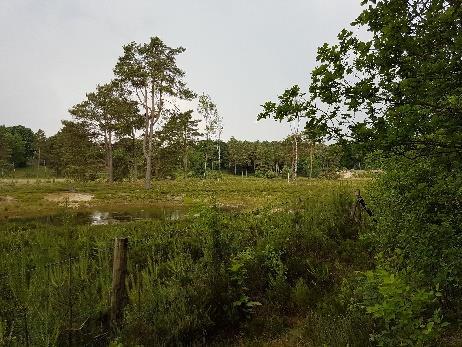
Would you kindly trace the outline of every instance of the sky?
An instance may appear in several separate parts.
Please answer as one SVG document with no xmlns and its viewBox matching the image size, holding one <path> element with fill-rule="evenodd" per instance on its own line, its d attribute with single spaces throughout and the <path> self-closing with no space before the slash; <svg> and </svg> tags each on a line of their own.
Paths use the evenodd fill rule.
<svg viewBox="0 0 462 347">
<path fill-rule="evenodd" d="M 270 120 L 255 122 L 264 102 L 275 99 L 287 88 L 297 83 L 307 91 L 311 71 L 316 65 L 316 50 L 323 42 L 334 43 L 339 30 L 348 26 L 361 11 L 360 0 L 167 0 L 0 0 L 0 124 L 11 125 L 21 124 L 34 130 L 43 129 L 49 137 L 60 129 L 62 119 L 71 119 L 68 109 L 85 98 L 85 93 L 93 91 L 97 84 L 108 82 L 113 76 L 112 70 L 122 52 L 123 45 L 132 41 L 143 43 L 153 36 L 158 36 L 170 47 L 182 46 L 187 49 L 178 59 L 178 65 L 186 72 L 187 85 L 197 93 L 208 93 L 217 105 L 224 122 L 223 139 L 234 138 L 252 140 L 279 140 L 289 134 L 289 126 Z"/>
</svg>

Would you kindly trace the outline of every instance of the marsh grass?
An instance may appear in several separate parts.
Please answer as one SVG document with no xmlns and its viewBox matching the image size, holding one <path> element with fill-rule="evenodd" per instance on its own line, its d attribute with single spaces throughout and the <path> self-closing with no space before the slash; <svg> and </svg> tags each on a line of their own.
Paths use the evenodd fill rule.
<svg viewBox="0 0 462 347">
<path fill-rule="evenodd" d="M 153 220 L 114 225 L 90 226 L 72 224 L 71 211 L 64 209 L 62 225 L 50 225 L 39 222 L 5 222 L 0 225 L 0 246 L 4 255 L 0 261 L 0 320 L 2 324 L 2 338 L 19 345 L 104 344 L 117 340 L 127 345 L 180 345 L 228 342 L 235 343 L 243 336 L 246 344 L 253 340 L 267 341 L 283 334 L 290 334 L 292 317 L 308 324 L 302 328 L 305 341 L 323 342 L 327 336 L 320 331 L 316 341 L 308 326 L 322 325 L 323 319 L 328 319 L 330 326 L 343 326 L 342 341 L 354 341 L 348 329 L 353 325 L 343 309 L 326 314 L 318 308 L 337 292 L 342 280 L 354 271 L 371 267 L 366 247 L 357 237 L 363 227 L 350 220 L 348 211 L 352 201 L 352 186 L 346 182 L 302 181 L 289 185 L 285 182 L 250 179 L 212 182 L 208 181 L 186 180 L 179 182 L 160 182 L 153 191 L 147 192 L 134 185 L 111 186 L 98 184 L 75 185 L 75 190 L 94 194 L 98 204 L 123 200 L 127 202 L 171 201 L 165 197 L 180 196 L 196 202 L 190 218 L 175 220 Z M 125 324 L 115 331 L 108 327 L 108 310 L 113 238 L 123 236 L 129 237 L 129 276 L 127 280 L 130 302 L 125 311 Z M 41 201 L 40 197 L 67 187 L 63 184 L 45 185 L 35 186 L 12 187 L 7 193 L 22 202 Z M 247 200 L 252 202 L 240 210 L 224 211 L 218 207 Z M 25 201 L 27 193 L 33 196 Z"/>
</svg>

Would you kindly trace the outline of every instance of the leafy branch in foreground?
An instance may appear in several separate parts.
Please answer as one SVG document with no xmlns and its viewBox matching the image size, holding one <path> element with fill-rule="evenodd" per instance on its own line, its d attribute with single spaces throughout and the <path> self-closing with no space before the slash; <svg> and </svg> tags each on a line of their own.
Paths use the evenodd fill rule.
<svg viewBox="0 0 462 347">
<path fill-rule="evenodd" d="M 319 65 L 313 70 L 310 88 L 312 115 L 331 125 L 331 130 L 340 135 L 345 127 L 369 129 L 372 138 L 380 148 L 387 152 L 419 156 L 436 155 L 460 152 L 462 145 L 462 104 L 461 100 L 462 40 L 462 11 L 460 2 L 443 0 L 423 1 L 396 1 L 377 1 L 377 5 L 369 5 L 352 24 L 357 27 L 365 27 L 371 34 L 371 40 L 364 41 L 355 36 L 352 31 L 344 30 L 338 35 L 338 43 L 334 45 L 325 44 L 319 48 L 317 58 Z M 362 1 L 365 6 L 373 1 Z"/>
</svg>

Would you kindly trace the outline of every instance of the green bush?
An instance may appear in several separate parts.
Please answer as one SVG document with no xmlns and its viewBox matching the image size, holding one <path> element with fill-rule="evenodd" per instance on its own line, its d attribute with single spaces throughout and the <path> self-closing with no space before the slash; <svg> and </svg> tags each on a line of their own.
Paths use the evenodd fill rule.
<svg viewBox="0 0 462 347">
<path fill-rule="evenodd" d="M 290 316 L 308 314 L 328 296 L 334 296 L 346 272 L 364 268 L 351 259 L 344 262 L 340 255 L 347 239 L 355 244 L 359 228 L 350 221 L 347 206 L 351 205 L 350 188 L 340 184 L 320 196 L 318 185 L 278 208 L 269 208 L 251 212 L 228 212 L 208 208 L 198 209 L 186 219 L 139 221 L 125 224 L 96 226 L 74 225 L 72 218 L 65 218 L 65 223 L 49 225 L 38 222 L 8 222 L 0 225 L 0 244 L 5 256 L 0 259 L 0 275 L 7 276 L 8 281 L 0 281 L 0 320 L 8 335 L 15 320 L 12 336 L 20 344 L 39 344 L 45 340 L 49 345 L 64 344 L 68 335 L 69 313 L 72 305 L 72 325 L 86 323 L 73 337 L 74 344 L 93 344 L 95 336 L 105 336 L 105 342 L 116 341 L 124 345 L 187 345 L 215 341 L 252 331 L 256 334 L 272 335 L 281 333 L 289 326 Z M 114 237 L 129 236 L 128 288 L 130 301 L 126 308 L 123 327 L 111 334 L 107 334 L 108 304 L 111 281 L 111 249 Z M 66 258 L 70 255 L 80 259 L 72 262 L 73 278 L 69 287 Z M 64 261 L 64 265 L 48 273 L 46 264 Z M 253 180 L 252 185 L 257 193 L 267 189 L 266 185 L 257 185 Z M 363 243 L 359 241 L 357 246 L 348 246 L 360 253 Z M 28 333 L 22 322 L 27 311 Z M 188 189 L 195 188 L 189 180 L 183 180 Z M 208 179 L 194 183 L 208 186 Z M 174 185 L 176 181 L 168 181 L 168 186 Z"/>
<path fill-rule="evenodd" d="M 301 312 L 306 312 L 311 307 L 313 300 L 311 290 L 309 286 L 305 282 L 302 278 L 297 280 L 296 285 L 292 289 L 291 300 L 294 304 L 297 310 Z"/>
<path fill-rule="evenodd" d="M 355 290 L 357 296 L 359 290 L 359 307 L 373 317 L 377 325 L 376 332 L 371 336 L 372 340 L 381 346 L 399 345 L 404 346 L 429 345 L 433 343 L 448 323 L 444 323 L 439 303 L 442 295 L 438 287 L 431 291 L 424 288 L 416 288 L 415 284 L 411 284 L 406 281 L 406 275 L 397 275 L 380 268 L 376 270 L 366 272 L 361 283 Z"/>
</svg>

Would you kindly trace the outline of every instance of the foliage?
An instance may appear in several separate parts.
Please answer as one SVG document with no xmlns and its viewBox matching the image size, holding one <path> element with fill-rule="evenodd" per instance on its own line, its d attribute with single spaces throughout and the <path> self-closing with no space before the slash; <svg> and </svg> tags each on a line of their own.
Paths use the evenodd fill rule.
<svg viewBox="0 0 462 347">
<path fill-rule="evenodd" d="M 368 235 L 376 245 L 378 251 L 384 254 L 380 261 L 399 271 L 410 269 L 423 274 L 422 278 L 411 278 L 411 282 L 432 288 L 438 285 L 443 293 L 442 310 L 446 317 L 457 317 L 461 311 L 460 300 L 462 295 L 460 279 L 462 274 L 460 246 L 461 238 L 461 193 L 462 179 L 459 169 L 454 169 L 460 165 L 454 162 L 448 163 L 449 167 L 442 165 L 440 158 L 410 161 L 405 158 L 392 160 L 386 167 L 387 174 L 379 180 L 373 192 L 375 209 L 380 212 L 377 221 L 377 230 Z"/>
<path fill-rule="evenodd" d="M 197 112 L 203 117 L 205 124 L 205 132 L 206 140 L 212 140 L 214 136 L 218 134 L 219 130 L 221 133 L 221 121 L 216 104 L 211 99 L 210 95 L 202 94 L 198 99 L 198 107 Z"/>
<path fill-rule="evenodd" d="M 232 137 L 227 142 L 219 141 L 215 143 L 200 140 L 200 120 L 194 118 L 192 111 L 182 112 L 174 110 L 166 115 L 166 123 L 153 136 L 152 170 L 155 178 L 204 177 L 204 160 L 206 153 L 208 158 L 208 171 L 214 178 L 219 177 L 214 172 L 221 168 L 236 175 L 254 175 L 261 178 L 286 178 L 287 169 L 291 170 L 294 161 L 293 138 L 289 137 L 281 141 L 241 141 Z M 76 122 L 85 134 L 78 154 L 68 147 L 68 151 L 83 158 L 75 158 L 75 162 L 84 162 L 85 158 L 94 158 L 89 161 L 93 175 L 79 174 L 79 179 L 95 179 L 102 177 L 103 161 L 109 173 L 109 153 L 112 153 L 114 180 L 134 180 L 139 178 L 144 162 L 142 150 L 143 142 L 136 134 L 138 115 L 124 112 L 124 108 L 115 107 L 121 112 L 117 117 L 105 117 L 101 108 L 91 120 L 88 108 L 93 103 L 88 100 L 75 106 L 74 112 L 79 112 L 77 119 L 88 119 L 84 122 Z M 369 155 L 357 152 L 353 144 L 332 145 L 313 144 L 303 139 L 298 144 L 299 159 L 297 170 L 300 176 L 331 178 L 336 177 L 336 172 L 344 168 L 362 167 L 367 164 L 368 168 L 382 167 L 382 163 Z M 35 155 L 29 161 L 29 170 L 20 170 L 29 178 L 49 176 L 53 174 L 59 177 L 75 177 L 75 169 L 67 166 L 77 166 L 74 162 L 68 159 L 57 141 L 57 134 L 46 138 L 42 132 L 36 132 L 34 142 Z M 3 176 L 18 177 L 22 175 L 13 171 L 12 157 L 23 150 L 12 152 L 14 138 L 5 127 L 0 127 L 0 142 L 5 144 L 0 148 L 0 169 L 3 169 Z M 59 132 L 62 144 L 66 136 L 61 135 L 68 130 L 64 127 Z M 41 165 L 32 170 L 31 166 L 35 165 L 40 156 Z M 19 140 L 16 145 L 23 149 L 23 143 Z M 218 144 L 220 148 L 220 157 L 217 150 Z M 128 102 L 119 100 L 116 104 Z M 109 142 L 108 130 L 112 136 Z M 352 159 L 352 150 L 356 153 Z M 94 144 L 88 145 L 88 141 Z"/>
<path fill-rule="evenodd" d="M 443 321 L 442 313 L 438 303 L 442 296 L 437 285 L 432 291 L 424 288 L 416 288 L 415 284 L 408 283 L 406 279 L 410 277 L 404 273 L 394 274 L 382 268 L 366 272 L 360 283 L 356 283 L 355 295 L 362 299 L 353 305 L 372 316 L 378 326 L 377 332 L 371 335 L 371 339 L 380 346 L 399 345 L 405 346 L 430 345 L 435 342 L 435 338 L 439 336 L 447 323 Z"/>
<path fill-rule="evenodd" d="M 368 159 L 379 163 L 385 172 L 375 183 L 372 209 L 376 211 L 377 225 L 365 235 L 376 247 L 378 266 L 388 270 L 366 278 L 366 282 L 383 295 L 370 298 L 369 312 L 381 322 L 375 337 L 384 344 L 425 344 L 441 332 L 441 316 L 453 323 L 460 314 L 461 287 L 458 279 L 461 273 L 460 242 L 460 193 L 461 131 L 460 76 L 462 56 L 461 42 L 462 10 L 459 2 L 442 0 L 418 1 L 384 0 L 380 1 L 364 0 L 362 12 L 352 24 L 356 27 L 362 27 L 370 32 L 368 41 L 362 40 L 350 30 L 342 30 L 338 36 L 338 41 L 335 45 L 324 44 L 318 51 L 318 66 L 313 70 L 310 87 L 311 109 L 307 117 L 325 125 L 327 136 L 339 138 L 351 137 L 358 149 L 371 151 L 379 157 Z M 433 288 L 440 288 L 441 300 L 432 302 Z M 424 312 L 429 301 L 433 306 L 429 312 Z M 404 296 L 400 302 L 399 293 Z"/>
<path fill-rule="evenodd" d="M 32 130 L 21 125 L 9 127 L 8 126 L 7 130 L 13 138 L 12 145 L 10 145 L 12 152 L 11 156 L 15 167 L 25 167 L 30 159 L 33 158 L 35 149 L 34 146 L 35 139 L 35 135 Z"/>
<path fill-rule="evenodd" d="M 452 1 L 434 0 L 423 3 L 419 1 L 381 1 L 374 5 L 367 6 L 352 25 L 365 27 L 371 31 L 371 40 L 363 42 L 350 31 L 344 29 L 338 36 L 338 45 L 324 44 L 318 51 L 319 66 L 313 71 L 310 89 L 311 99 L 330 106 L 329 111 L 321 112 L 315 106 L 311 114 L 319 116 L 322 122 L 337 121 L 339 125 L 344 124 L 360 113 L 367 115 L 366 119 L 351 127 L 357 136 L 375 141 L 375 145 L 388 152 L 403 153 L 414 151 L 414 155 L 435 155 L 458 151 L 460 140 L 460 115 L 461 109 L 458 100 L 460 85 L 455 77 L 459 74 L 462 50 L 460 48 L 461 8 Z M 362 1 L 364 5 L 373 1 Z M 337 127 L 335 133 L 343 129 Z"/>
<path fill-rule="evenodd" d="M 151 37 L 148 43 L 140 44 L 132 42 L 123 47 L 124 53 L 119 59 L 114 69 L 115 76 L 130 89 L 134 94 L 144 117 L 143 138 L 143 152 L 146 164 L 145 187 L 151 189 L 151 183 L 154 127 L 165 115 L 169 105 L 166 99 L 179 99 L 190 100 L 196 95 L 188 89 L 184 80 L 185 73 L 177 66 L 176 57 L 185 51 L 184 47 L 173 48 L 169 47 L 158 37 Z"/>
<path fill-rule="evenodd" d="M 102 154 L 98 145 L 93 142 L 91 134 L 85 125 L 68 121 L 63 121 L 63 128 L 55 135 L 49 139 L 45 157 L 49 167 L 56 171 L 57 175 L 82 180 L 87 180 L 96 179 L 103 166 Z"/>
<path fill-rule="evenodd" d="M 185 112 L 175 112 L 171 115 L 161 131 L 157 132 L 155 137 L 159 144 L 156 154 L 158 161 L 158 167 L 165 172 L 171 172 L 177 170 L 183 171 L 184 177 L 190 171 L 191 161 L 191 154 L 200 135 L 198 128 L 199 120 L 194 120 L 192 110 Z"/>
<path fill-rule="evenodd" d="M 6 171 L 12 168 L 10 168 L 12 148 L 12 137 L 10 133 L 8 131 L 6 127 L 2 126 L 0 126 L 0 164 L 2 173 L 2 177 Z"/>
<path fill-rule="evenodd" d="M 216 104 L 214 103 L 209 95 L 203 94 L 198 98 L 198 112 L 204 120 L 205 126 L 204 133 L 205 137 L 204 148 L 205 155 L 204 160 L 204 173 L 206 177 L 210 157 L 211 158 L 214 156 L 215 148 L 213 141 L 217 141 L 218 159 L 219 170 L 221 167 L 221 151 L 220 144 L 223 127 L 223 120 L 218 111 Z"/>
<path fill-rule="evenodd" d="M 83 126 L 88 127 L 94 140 L 103 140 L 106 157 L 106 164 L 108 176 L 108 181 L 112 183 L 114 178 L 113 169 L 113 142 L 116 135 L 122 136 L 129 135 L 140 126 L 141 120 L 136 102 L 130 100 L 130 94 L 119 81 L 111 81 L 110 83 L 97 86 L 96 91 L 86 95 L 86 100 L 72 107 L 69 111 Z"/>
<path fill-rule="evenodd" d="M 12 169 L 26 166 L 28 159 L 33 155 L 32 144 L 34 134 L 31 130 L 22 126 L 7 127 L 1 126 L 0 129 L 0 164 L 3 170 Z"/>
<path fill-rule="evenodd" d="M 336 346 L 340 347 L 347 346 L 356 346 L 360 347 L 373 345 L 368 337 L 371 330 L 371 324 L 364 316 L 344 312 L 335 307 L 336 302 L 326 302 L 314 310 L 308 313 L 307 317 L 296 328 L 289 332 L 287 339 L 289 340 L 287 346 L 299 345 L 310 346 Z"/>
<path fill-rule="evenodd" d="M 78 225 L 70 215 L 65 216 L 62 222 L 52 225 L 34 221 L 9 221 L 0 225 L 0 245 L 7 256 L 0 259 L 0 275 L 7 278 L 0 289 L 0 320 L 9 334 L 15 321 L 12 336 L 19 344 L 39 344 L 45 340 L 50 346 L 67 343 L 69 326 L 83 326 L 72 334 L 72 343 L 78 345 L 94 343 L 97 336 L 104 336 L 111 271 L 111 249 L 114 236 L 129 236 L 129 276 L 128 283 L 130 303 L 125 312 L 125 323 L 121 330 L 111 337 L 126 345 L 188 344 L 210 342 L 228 336 L 230 331 L 244 331 L 267 312 L 284 315 L 292 311 L 307 312 L 324 298 L 338 289 L 343 277 L 352 269 L 363 269 L 369 263 L 355 262 L 342 256 L 347 239 L 354 243 L 359 226 L 350 219 L 348 210 L 351 200 L 348 187 L 337 184 L 334 189 L 324 191 L 321 186 L 297 187 L 299 194 L 279 210 L 271 208 L 250 212 L 224 212 L 216 208 L 192 210 L 187 219 L 141 221 L 124 224 L 94 226 Z M 252 184 L 253 189 L 267 189 L 266 185 Z M 359 253 L 363 252 L 363 246 L 358 243 Z M 228 183 L 227 190 L 236 190 Z M 360 255 L 351 258 L 361 260 Z M 77 259 L 68 261 L 69 256 Z"/>
</svg>

